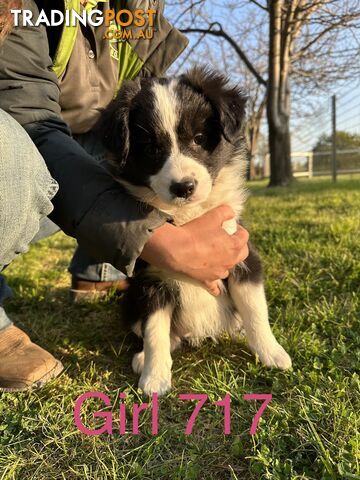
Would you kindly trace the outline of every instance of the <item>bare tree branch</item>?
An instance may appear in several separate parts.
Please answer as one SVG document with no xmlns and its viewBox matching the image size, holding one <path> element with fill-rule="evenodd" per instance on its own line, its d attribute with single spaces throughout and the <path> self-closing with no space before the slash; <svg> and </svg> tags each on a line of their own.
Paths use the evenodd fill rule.
<svg viewBox="0 0 360 480">
<path fill-rule="evenodd" d="M 296 52 L 295 56 L 298 57 L 302 55 L 314 45 L 323 37 L 328 33 L 333 30 L 341 26 L 345 26 L 347 22 L 346 18 L 343 18 L 337 22 L 331 24 L 326 28 L 316 35 L 308 44 L 303 47 L 297 52 Z M 360 12 L 359 14 L 359 19 L 360 17 Z"/>
<path fill-rule="evenodd" d="M 268 12 L 268 8 L 260 4 L 258 1 L 254 0 L 249 0 L 249 1 L 257 6 L 263 10 L 267 12 Z"/>
<path fill-rule="evenodd" d="M 225 32 L 222 27 L 220 23 L 216 22 L 212 22 L 207 29 L 197 28 L 187 28 L 181 29 L 181 32 L 186 33 L 198 33 L 207 34 L 219 37 L 226 39 L 228 43 L 232 46 L 238 55 L 247 67 L 249 71 L 253 74 L 259 83 L 266 86 L 267 82 L 263 78 L 257 71 L 250 61 L 247 56 L 230 35 Z M 219 28 L 216 30 L 212 29 L 216 26 Z"/>
<path fill-rule="evenodd" d="M 195 43 L 189 50 L 181 63 L 178 68 L 178 69 L 180 72 L 182 68 L 189 58 L 191 56 L 202 41 L 205 35 L 206 34 L 202 34 L 198 40 Z"/>
<path fill-rule="evenodd" d="M 177 25 L 177 23 L 180 19 L 181 18 L 186 15 L 187 12 L 192 11 L 193 11 L 196 6 L 200 5 L 206 1 L 207 0 L 198 0 L 196 1 L 192 0 L 190 5 L 183 11 L 178 15 L 178 16 L 173 22 L 174 25 Z"/>
</svg>

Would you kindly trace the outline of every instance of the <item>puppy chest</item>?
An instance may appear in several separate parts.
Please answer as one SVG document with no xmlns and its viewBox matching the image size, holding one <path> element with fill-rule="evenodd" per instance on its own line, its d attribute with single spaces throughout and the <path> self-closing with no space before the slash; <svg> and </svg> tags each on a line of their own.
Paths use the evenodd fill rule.
<svg viewBox="0 0 360 480">
<path fill-rule="evenodd" d="M 234 311 L 232 303 L 229 297 L 225 294 L 215 297 L 208 293 L 204 288 L 185 282 L 178 282 L 179 296 L 179 307 L 176 312 L 176 329 L 181 336 L 188 336 L 199 340 L 206 337 L 217 337 L 221 333 L 228 329 L 228 325 L 234 318 Z"/>
</svg>

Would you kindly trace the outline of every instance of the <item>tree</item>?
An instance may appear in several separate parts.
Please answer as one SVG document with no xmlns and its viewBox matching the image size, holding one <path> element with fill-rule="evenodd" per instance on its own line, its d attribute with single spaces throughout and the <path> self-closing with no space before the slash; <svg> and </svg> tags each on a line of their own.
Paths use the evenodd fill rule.
<svg viewBox="0 0 360 480">
<path fill-rule="evenodd" d="M 254 179 L 256 177 L 255 168 L 255 157 L 258 151 L 258 145 L 260 130 L 260 126 L 263 115 L 266 105 L 266 95 L 262 93 L 261 99 L 258 98 L 260 88 L 259 87 L 255 95 L 250 98 L 248 103 L 250 106 L 248 109 L 247 128 L 249 147 L 249 163 L 247 175 L 248 180 Z"/>
<path fill-rule="evenodd" d="M 340 130 L 336 132 L 337 167 L 337 169 L 346 171 L 353 170 L 355 171 L 359 169 L 360 151 L 360 134 L 352 133 Z M 315 167 L 319 171 L 331 170 L 332 152 L 332 135 L 323 134 L 319 138 L 312 150 L 313 152 L 313 159 Z"/>
<path fill-rule="evenodd" d="M 340 130 L 336 132 L 336 146 L 338 150 L 344 150 L 355 149 L 360 147 L 360 134 L 352 133 Z M 313 149 L 313 152 L 320 152 L 327 151 L 331 149 L 332 141 L 332 136 L 324 134 L 319 137 L 319 138 L 316 144 Z"/>
<path fill-rule="evenodd" d="M 295 90 L 291 89 L 290 78 L 301 94 L 308 93 L 313 87 L 319 88 L 341 78 L 345 78 L 360 72 L 360 66 L 353 61 L 354 53 L 360 49 L 356 35 L 360 16 L 359 0 L 272 0 L 252 0 L 236 2 L 229 1 L 220 6 L 210 0 L 193 1 L 185 10 L 189 15 L 180 16 L 183 25 L 187 17 L 189 24 L 180 29 L 185 33 L 194 33 L 223 40 L 233 49 L 239 62 L 243 64 L 259 85 L 266 88 L 266 101 L 269 136 L 269 148 L 271 160 L 271 168 L 270 185 L 287 185 L 292 178 L 290 151 L 290 130 L 291 96 Z M 243 47 L 242 37 L 238 35 L 240 21 L 234 13 L 236 9 L 244 11 L 250 7 L 257 9 L 258 25 L 252 24 L 254 36 L 258 38 L 256 30 L 266 26 L 268 41 L 265 46 L 262 37 L 255 49 L 251 47 L 249 52 Z M 249 55 L 254 51 L 267 59 L 267 78 L 257 67 L 258 59 Z M 228 9 L 225 28 L 219 20 L 214 21 L 216 14 L 223 8 Z M 212 11 L 203 12 L 206 4 L 214 6 Z M 231 22 L 237 18 L 236 29 L 231 29 Z"/>
<path fill-rule="evenodd" d="M 316 59 L 311 50 L 315 48 L 319 53 L 327 48 L 321 49 L 320 41 L 325 37 L 331 42 L 331 32 L 336 32 L 360 18 L 359 5 L 351 5 L 350 2 L 343 1 L 347 8 L 342 11 L 337 9 L 334 1 L 328 0 L 295 0 L 268 0 L 266 9 L 269 14 L 269 56 L 267 108 L 267 114 L 269 130 L 269 146 L 271 165 L 271 172 L 270 185 L 286 185 L 292 180 L 290 137 L 290 76 L 292 69 L 296 72 L 296 62 L 306 64 L 307 61 Z M 304 33 L 302 42 L 298 48 L 294 43 L 306 24 L 310 23 L 311 18 L 313 22 L 313 28 Z M 342 70 L 343 64 L 331 67 L 337 74 Z M 316 69 L 313 64 L 312 73 L 316 80 L 320 81 L 321 75 L 316 75 Z M 299 67 L 298 72 L 306 76 L 306 69 Z M 253 2 L 259 6 L 259 2 Z"/>
<path fill-rule="evenodd" d="M 283 0 L 273 0 L 268 2 L 269 22 L 269 45 L 268 68 L 267 95 L 267 114 L 269 133 L 270 171 L 271 171 L 270 186 L 286 185 L 292 180 L 291 157 L 290 134 L 290 88 L 289 77 L 290 55 L 292 39 L 290 33 L 291 29 L 290 24 L 294 18 L 293 12 L 296 2 L 292 2 L 292 6 L 288 6 L 286 12 L 284 9 L 284 4 Z"/>
</svg>

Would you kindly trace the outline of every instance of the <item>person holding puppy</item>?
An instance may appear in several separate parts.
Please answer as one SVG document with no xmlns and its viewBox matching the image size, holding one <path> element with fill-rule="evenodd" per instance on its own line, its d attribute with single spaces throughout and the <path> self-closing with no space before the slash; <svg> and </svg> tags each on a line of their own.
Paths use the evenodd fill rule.
<svg viewBox="0 0 360 480">
<path fill-rule="evenodd" d="M 167 22 L 162 13 L 164 3 L 160 0 L 151 1 L 158 11 L 156 18 L 157 23 L 153 39 L 133 42 L 112 42 L 104 36 L 103 28 L 78 26 L 72 30 L 60 27 L 14 27 L 9 34 L 11 21 L 10 8 L 30 9 L 35 20 L 41 9 L 47 10 L 49 2 L 38 0 L 11 1 L 1 14 L 0 79 L 0 240 L 0 272 L 20 253 L 24 253 L 33 237 L 37 239 L 58 228 L 78 240 L 79 248 L 69 268 L 73 276 L 73 295 L 104 291 L 111 286 L 123 288 L 125 276 L 131 276 L 138 257 L 154 265 L 185 274 L 200 282 L 215 295 L 219 294 L 216 280 L 227 276 L 230 268 L 247 257 L 248 233 L 240 227 L 234 235 L 227 235 L 221 224 L 235 215 L 229 207 L 222 206 L 181 227 L 174 227 L 157 209 L 144 208 L 115 182 L 104 167 L 105 151 L 92 132 L 101 111 L 121 86 L 122 80 L 140 75 L 161 75 L 187 45 L 184 37 Z M 31 342 L 25 333 L 13 325 L 2 306 L 11 292 L 0 275 L 0 390 L 24 390 L 41 385 L 61 372 L 61 363 L 43 349 Z M 85 9 L 114 7 L 111 2 L 66 2 L 68 8 Z M 128 0 L 124 6 L 130 10 L 136 5 L 136 1 Z M 55 5 L 60 9 L 65 9 L 65 2 L 58 0 Z"/>
</svg>

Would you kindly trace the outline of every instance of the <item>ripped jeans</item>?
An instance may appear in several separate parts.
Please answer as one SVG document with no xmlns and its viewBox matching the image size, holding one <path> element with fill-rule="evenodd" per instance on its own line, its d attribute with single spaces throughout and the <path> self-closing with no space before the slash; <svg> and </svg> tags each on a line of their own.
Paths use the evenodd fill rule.
<svg viewBox="0 0 360 480">
<path fill-rule="evenodd" d="M 53 209 L 51 200 L 58 190 L 57 182 L 52 179 L 44 162 L 30 138 L 19 124 L 7 114 L 0 109 L 0 272 L 18 255 L 27 251 L 31 241 L 40 230 L 40 224 Z M 12 324 L 1 305 L 12 294 L 4 279 L 0 274 L 0 330 Z"/>
</svg>

